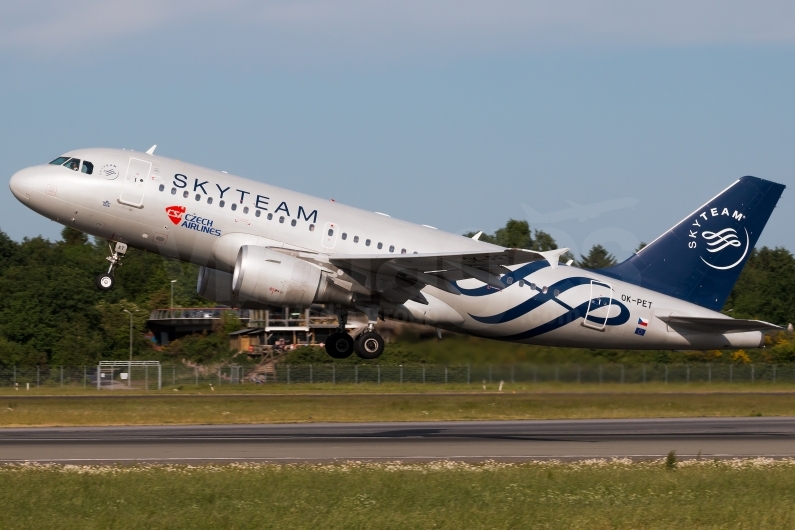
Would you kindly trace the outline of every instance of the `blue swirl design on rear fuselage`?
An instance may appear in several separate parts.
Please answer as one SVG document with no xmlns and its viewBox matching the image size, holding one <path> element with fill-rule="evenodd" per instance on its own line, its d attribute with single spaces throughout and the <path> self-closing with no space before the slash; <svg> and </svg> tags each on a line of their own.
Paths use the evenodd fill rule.
<svg viewBox="0 0 795 530">
<path fill-rule="evenodd" d="M 548 261 L 544 260 L 540 260 L 526 264 L 512 272 L 504 274 L 499 280 L 506 288 L 516 281 L 524 279 L 527 276 L 537 271 L 550 266 Z M 500 292 L 500 290 L 488 285 L 484 285 L 473 289 L 462 288 L 457 282 L 452 282 L 461 293 L 467 296 L 484 296 Z"/>
<path fill-rule="evenodd" d="M 610 300 L 603 297 L 587 300 L 576 307 L 572 307 L 562 301 L 558 297 L 562 293 L 577 286 L 589 284 L 594 280 L 590 278 L 578 277 L 570 277 L 557 282 L 548 288 L 547 293 L 538 292 L 535 296 L 510 309 L 498 314 L 490 316 L 478 316 L 470 314 L 472 318 L 479 322 L 487 324 L 496 324 L 509 322 L 527 314 L 549 301 L 553 301 L 564 307 L 568 311 L 546 323 L 531 329 L 514 335 L 498 337 L 502 340 L 520 340 L 537 336 L 555 330 L 581 318 L 585 318 L 589 321 L 601 326 L 617 326 L 626 323 L 630 317 L 629 309 L 617 299 Z M 611 305 L 619 307 L 620 311 L 618 315 L 606 319 L 603 317 L 585 316 L 591 303 L 597 308 L 603 306 Z M 557 290 L 558 296 L 553 294 Z"/>
</svg>

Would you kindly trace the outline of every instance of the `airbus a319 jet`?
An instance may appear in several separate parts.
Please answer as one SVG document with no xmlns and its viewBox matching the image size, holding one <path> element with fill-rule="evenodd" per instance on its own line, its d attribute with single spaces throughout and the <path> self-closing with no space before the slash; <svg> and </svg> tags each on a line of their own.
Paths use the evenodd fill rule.
<svg viewBox="0 0 795 530">
<path fill-rule="evenodd" d="M 322 199 L 153 154 L 154 147 L 145 152 L 100 148 L 71 151 L 46 164 L 23 169 L 12 176 L 9 187 L 17 199 L 38 214 L 112 243 L 109 269 L 96 277 L 99 289 L 112 289 L 115 270 L 130 247 L 200 265 L 197 293 L 220 304 L 244 308 L 275 306 L 305 307 L 318 302 L 335 309 L 340 325 L 325 344 L 332 358 L 346 358 L 354 352 L 363 359 L 376 359 L 384 350 L 384 341 L 375 329 L 379 318 L 421 323 L 456 332 L 510 342 L 573 347 L 632 349 L 712 349 L 761 347 L 764 332 L 779 327 L 762 321 L 733 319 L 719 313 L 786 186 L 751 176 L 742 177 L 621 264 L 606 269 L 586 270 L 558 262 L 567 249 L 540 252 L 499 246 Z M 345 328 L 349 310 L 365 313 L 369 324 L 353 338 Z"/>
</svg>

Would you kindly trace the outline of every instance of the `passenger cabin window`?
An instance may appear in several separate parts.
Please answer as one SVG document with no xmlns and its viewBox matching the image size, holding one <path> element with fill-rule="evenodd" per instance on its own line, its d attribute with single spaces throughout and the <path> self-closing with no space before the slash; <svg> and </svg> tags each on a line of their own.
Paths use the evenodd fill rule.
<svg viewBox="0 0 795 530">
<path fill-rule="evenodd" d="M 255 216 L 258 217 L 260 217 L 261 213 L 261 210 L 256 210 L 255 212 Z"/>
<path fill-rule="evenodd" d="M 314 224 L 310 224 L 309 227 L 309 231 L 314 231 L 315 227 L 315 225 Z"/>
<path fill-rule="evenodd" d="M 233 204 L 230 207 L 234 212 L 237 208 L 237 204 L 235 203 L 231 203 Z"/>
<path fill-rule="evenodd" d="M 186 189 L 183 193 L 183 198 L 188 198 L 189 194 L 189 193 Z"/>
<path fill-rule="evenodd" d="M 81 172 L 89 175 L 93 173 L 93 164 L 89 162 L 84 160 L 82 164 L 82 167 Z"/>
<path fill-rule="evenodd" d="M 390 245 L 389 250 L 389 252 L 394 252 L 395 247 L 392 245 Z"/>
<path fill-rule="evenodd" d="M 213 199 L 212 197 L 208 197 L 207 200 L 207 204 L 211 204 L 213 203 Z"/>
<path fill-rule="evenodd" d="M 377 245 L 377 247 L 379 250 L 383 248 L 383 245 L 380 241 Z"/>
<path fill-rule="evenodd" d="M 225 202 L 224 200 L 220 200 L 219 203 L 219 207 L 222 208 L 225 206 Z"/>
<path fill-rule="evenodd" d="M 401 249 L 401 254 L 406 254 L 407 252 L 405 248 Z"/>
<path fill-rule="evenodd" d="M 348 239 L 347 238 L 347 233 L 342 233 L 341 235 L 341 239 L 344 240 Z"/>
<path fill-rule="evenodd" d="M 365 242 L 366 247 L 367 246 L 370 246 L 371 242 L 370 238 L 369 240 L 368 238 Z"/>
<path fill-rule="evenodd" d="M 328 232 L 328 236 L 333 236 L 334 232 L 333 229 L 329 229 Z"/>
<path fill-rule="evenodd" d="M 270 212 L 267 216 L 268 221 L 273 219 L 273 214 L 271 213 Z"/>
<path fill-rule="evenodd" d="M 356 243 L 358 243 L 359 239 L 359 236 L 354 236 L 353 242 Z"/>
<path fill-rule="evenodd" d="M 69 161 L 69 157 L 59 157 L 49 163 L 52 165 L 63 165 L 68 159 Z"/>
<path fill-rule="evenodd" d="M 249 212 L 249 207 L 245 206 L 243 210 L 243 213 L 246 214 Z"/>
<path fill-rule="evenodd" d="M 160 184 L 159 187 L 159 191 L 162 192 L 164 191 L 165 187 L 163 184 Z"/>
<path fill-rule="evenodd" d="M 295 227 L 297 223 L 298 222 L 294 219 L 292 220 L 291 221 L 291 226 Z"/>
</svg>

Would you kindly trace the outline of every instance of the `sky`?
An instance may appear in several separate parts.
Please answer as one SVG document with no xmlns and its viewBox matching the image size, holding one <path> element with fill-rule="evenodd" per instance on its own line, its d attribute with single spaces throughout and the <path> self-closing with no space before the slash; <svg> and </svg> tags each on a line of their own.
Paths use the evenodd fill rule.
<svg viewBox="0 0 795 530">
<path fill-rule="evenodd" d="M 497 230 L 510 218 L 525 219 L 580 255 L 598 242 L 623 260 L 643 241 L 648 243 L 742 175 L 752 175 L 795 186 L 795 3 L 780 1 L 519 1 L 337 0 L 292 1 L 12 0 L 0 3 L 0 153 L 8 177 L 23 167 L 44 163 L 69 150 L 84 147 L 116 147 L 143 151 L 157 143 L 156 153 L 457 233 Z M 23 207 L 4 186 L 0 192 L 0 228 L 16 240 L 38 235 L 57 240 L 62 227 Z M 787 189 L 758 244 L 795 249 L 795 212 Z"/>
</svg>

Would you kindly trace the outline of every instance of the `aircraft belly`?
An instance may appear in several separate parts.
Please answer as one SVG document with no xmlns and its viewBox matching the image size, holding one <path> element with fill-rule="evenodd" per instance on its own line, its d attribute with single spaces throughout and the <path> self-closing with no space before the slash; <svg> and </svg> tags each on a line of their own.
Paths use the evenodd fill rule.
<svg viewBox="0 0 795 530">
<path fill-rule="evenodd" d="M 36 198 L 46 202 L 47 215 L 54 220 L 65 225 L 102 239 L 111 239 L 127 243 L 136 248 L 154 249 L 154 236 L 159 231 L 156 227 L 117 215 L 113 215 L 107 212 L 93 209 L 86 206 L 55 197 Z M 120 208 L 129 209 L 119 206 L 116 211 Z"/>
</svg>

